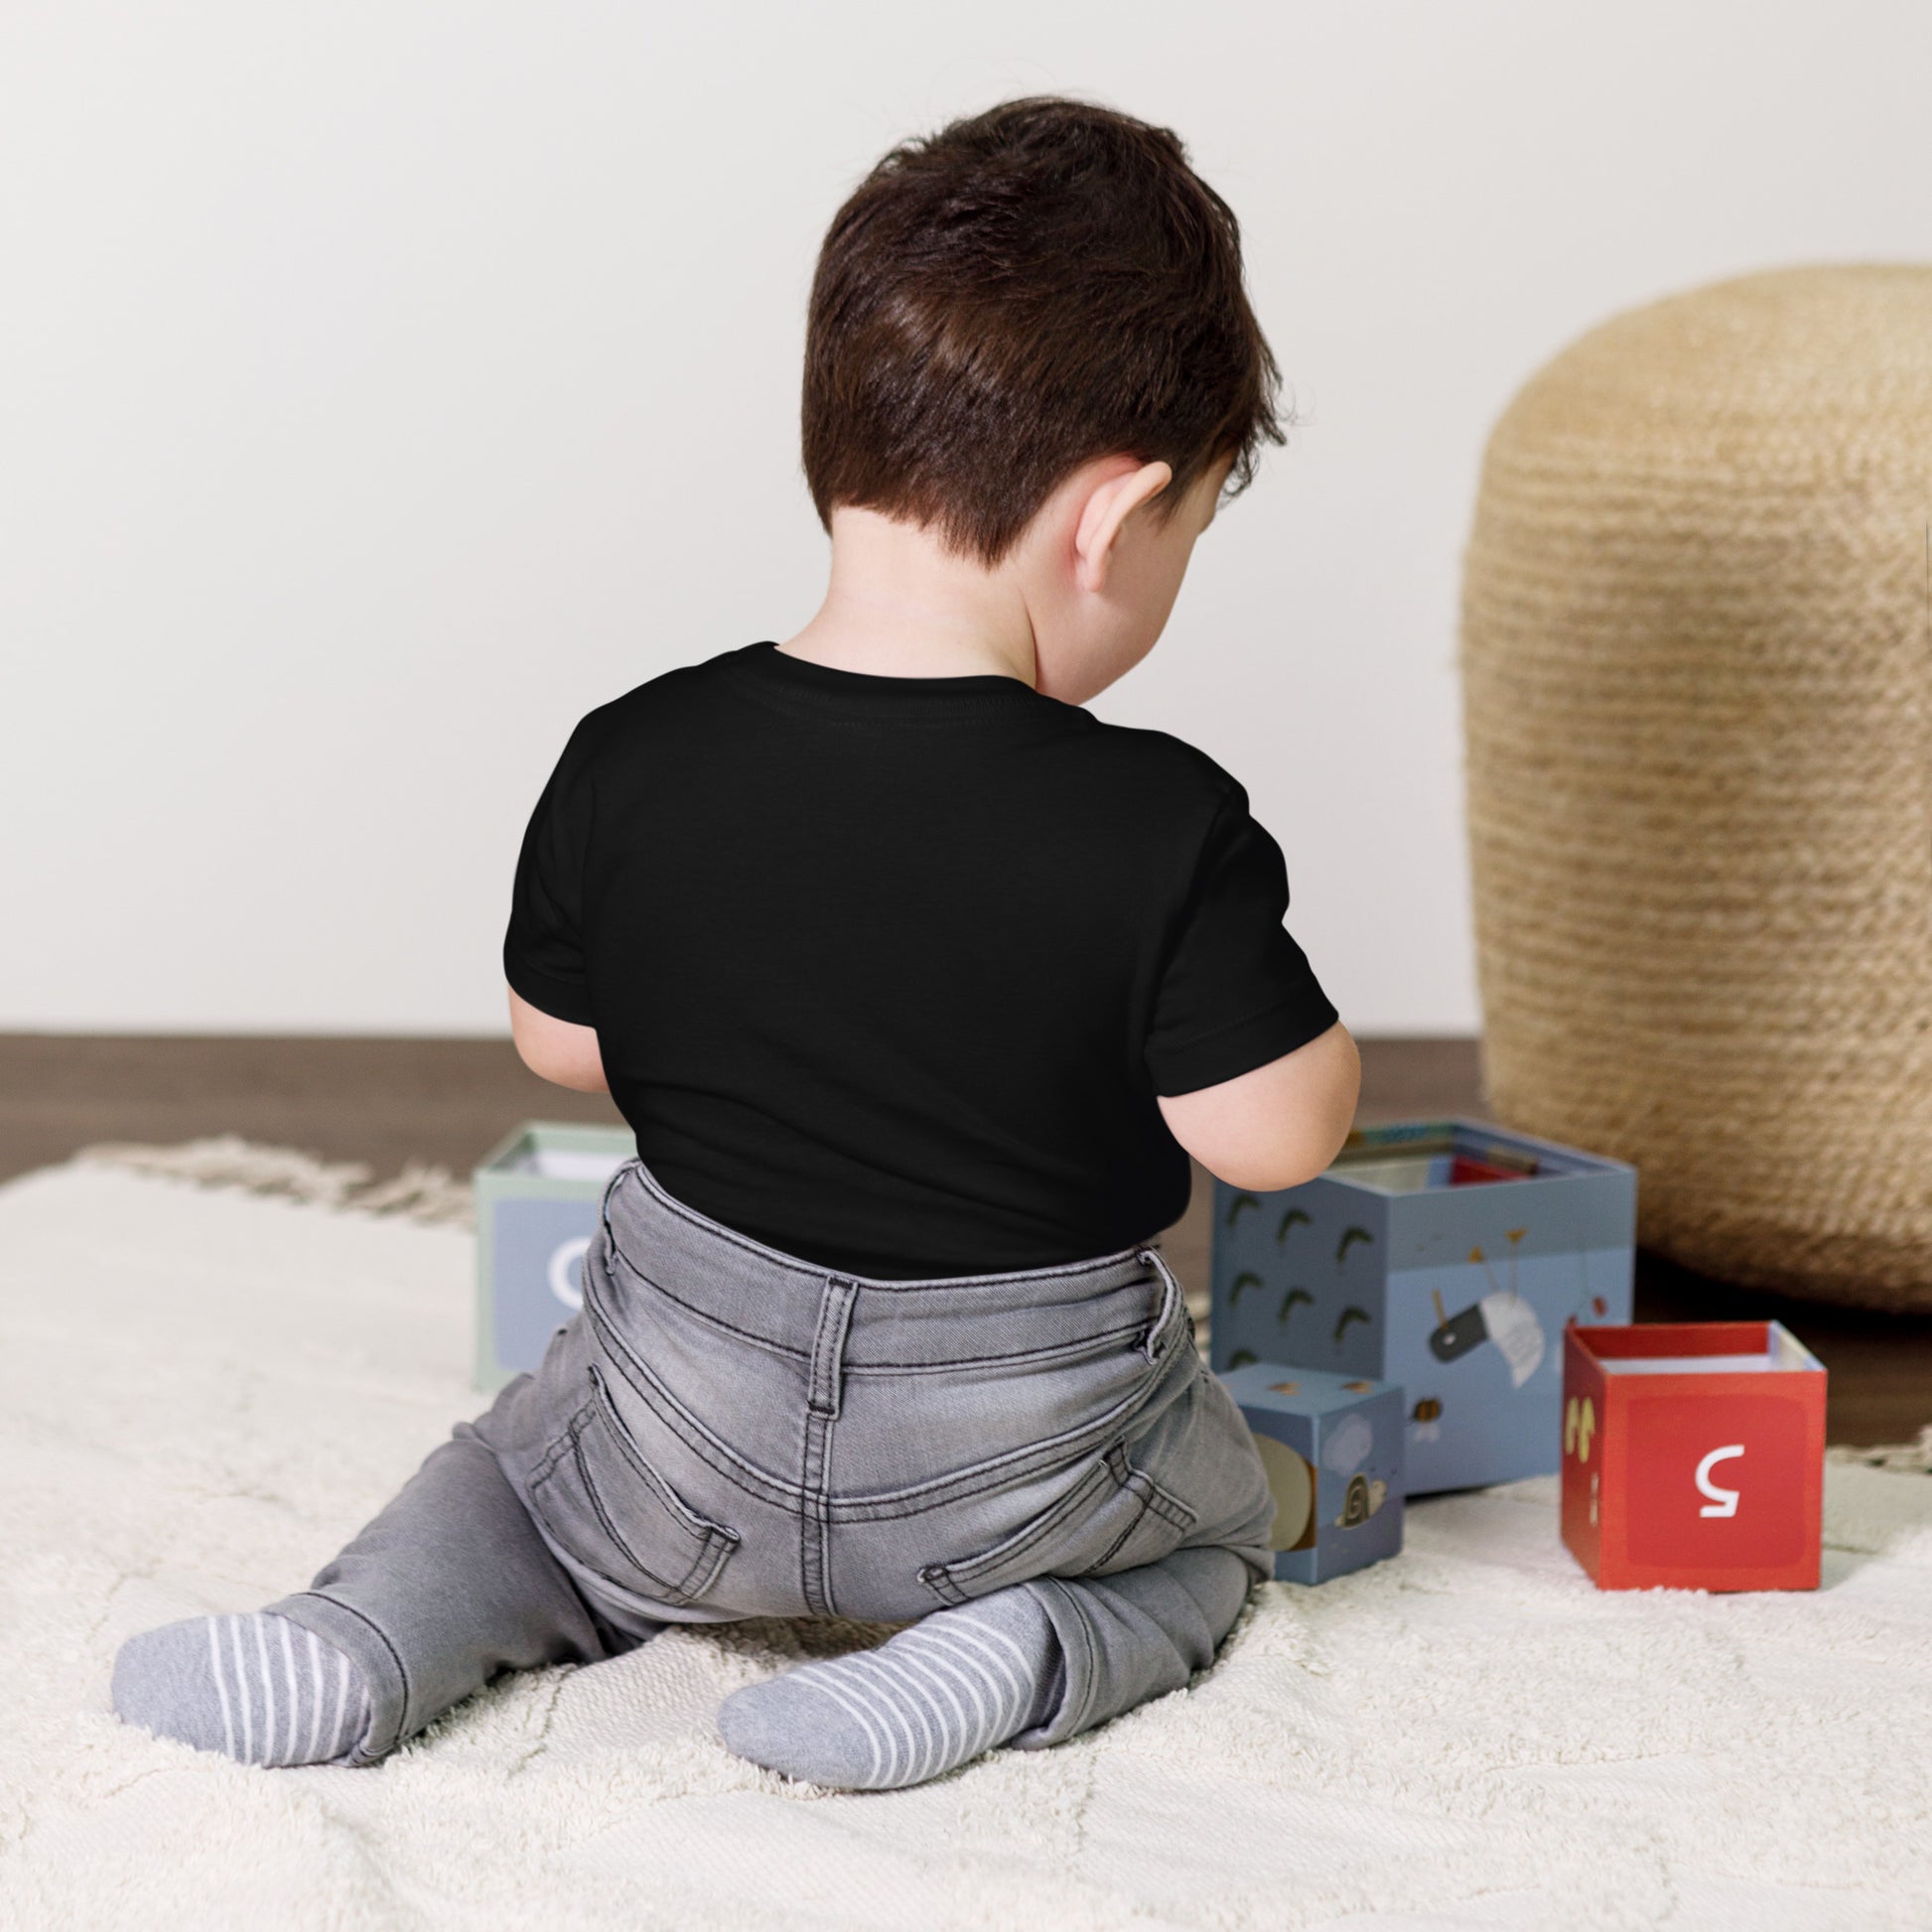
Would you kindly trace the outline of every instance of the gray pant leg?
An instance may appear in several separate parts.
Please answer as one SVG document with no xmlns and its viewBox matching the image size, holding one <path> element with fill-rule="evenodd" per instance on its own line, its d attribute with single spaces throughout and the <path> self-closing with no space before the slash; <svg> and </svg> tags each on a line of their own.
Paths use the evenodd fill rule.
<svg viewBox="0 0 1932 1932">
<path fill-rule="evenodd" d="M 1036 1748 L 1061 1741 L 1186 1684 L 1193 1673 L 1207 1667 L 1240 1613 L 1255 1583 L 1273 1577 L 1272 1535 L 1276 1504 L 1244 1419 L 1218 1380 L 1196 1362 L 1191 1392 L 1132 1452 L 1156 1478 L 1175 1476 L 1185 1494 L 1219 1499 L 1208 1523 L 1194 1525 L 1189 1542 L 1155 1562 L 1101 1576 L 1038 1576 L 1021 1587 L 1034 1590 L 1053 1624 L 1064 1667 L 1058 1706 L 1041 1723 L 1011 1740 L 1021 1748 Z"/>
<path fill-rule="evenodd" d="M 370 1727 L 349 1762 L 373 1763 L 505 1668 L 522 1669 L 562 1662 L 596 1662 L 633 1647 L 642 1638 L 618 1631 L 588 1604 L 545 1546 L 488 1448 L 465 1422 L 431 1454 L 394 1499 L 303 1590 L 265 1607 L 338 1646 L 360 1670 L 374 1707 Z"/>
<path fill-rule="evenodd" d="M 1060 1742 L 1152 1699 L 1184 1686 L 1193 1674 L 1208 1664 L 1241 1611 L 1256 1577 L 1252 1564 L 1226 1546 L 1182 1549 L 1157 1563 L 1095 1579 L 1037 1578 L 1024 1585 L 1045 1607 L 1059 1643 L 1064 1670 L 1062 1696 L 1043 1722 L 1010 1740 L 1018 1748 L 1038 1748 Z"/>
</svg>

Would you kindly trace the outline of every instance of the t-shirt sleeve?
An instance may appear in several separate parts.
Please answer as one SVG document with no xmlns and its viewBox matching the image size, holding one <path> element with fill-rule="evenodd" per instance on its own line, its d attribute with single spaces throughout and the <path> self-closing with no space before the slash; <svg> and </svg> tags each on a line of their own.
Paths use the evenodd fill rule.
<svg viewBox="0 0 1932 1932">
<path fill-rule="evenodd" d="M 525 831 L 513 879 L 510 914 L 503 944 L 503 967 L 508 984 L 526 1001 L 554 1018 L 580 1025 L 593 1025 L 584 951 L 582 884 L 595 804 L 587 759 L 589 719 L 577 725 L 535 807 Z"/>
<path fill-rule="evenodd" d="M 1279 845 L 1250 815 L 1245 791 L 1236 784 L 1218 808 L 1201 848 L 1177 931 L 1156 992 L 1145 1055 L 1157 1094 L 1174 1096 L 1217 1084 L 1269 1063 L 1325 1033 L 1340 1017 L 1284 922 L 1289 899 L 1285 863 Z"/>
</svg>

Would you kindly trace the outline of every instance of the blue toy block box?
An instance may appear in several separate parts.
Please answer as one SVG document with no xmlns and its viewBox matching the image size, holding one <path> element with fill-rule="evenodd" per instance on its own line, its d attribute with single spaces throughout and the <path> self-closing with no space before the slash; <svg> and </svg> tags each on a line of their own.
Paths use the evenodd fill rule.
<svg viewBox="0 0 1932 1932">
<path fill-rule="evenodd" d="M 1273 1537 L 1276 1579 L 1314 1585 L 1399 1553 L 1403 1534 L 1405 1398 L 1397 1385 L 1269 1362 L 1253 1362 L 1219 1377 L 1242 1410 L 1269 1477 L 1277 1507 Z"/>
<path fill-rule="evenodd" d="M 1566 1323 L 1627 1323 L 1631 1318 L 1637 1173 L 1626 1164 L 1458 1117 L 1357 1129 L 1328 1171 L 1299 1187 L 1259 1194 L 1216 1182 L 1209 1360 L 1216 1372 L 1255 1362 L 1280 1362 L 1401 1384 L 1409 1403 L 1404 1482 L 1411 1495 L 1556 1472 L 1561 1460 L 1562 1336 Z"/>
<path fill-rule="evenodd" d="M 636 1154 L 634 1138 L 628 1129 L 528 1121 L 515 1128 L 475 1170 L 477 1284 L 475 1386 L 491 1392 L 539 1364 L 552 1335 L 582 1305 L 581 1262 L 597 1229 L 604 1190 L 618 1168 Z"/>
</svg>

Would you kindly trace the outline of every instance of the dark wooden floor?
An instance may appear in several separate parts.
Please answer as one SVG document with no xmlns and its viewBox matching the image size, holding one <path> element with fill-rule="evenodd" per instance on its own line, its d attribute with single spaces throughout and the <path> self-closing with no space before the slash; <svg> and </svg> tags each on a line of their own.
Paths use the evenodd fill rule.
<svg viewBox="0 0 1932 1932">
<path fill-rule="evenodd" d="M 523 1069 L 506 1038 L 463 1039 L 0 1035 L 0 1179 L 64 1159 L 86 1143 L 115 1140 L 166 1143 L 225 1132 L 366 1165 L 381 1178 L 415 1159 L 466 1173 L 510 1126 L 523 1119 L 618 1122 L 609 1100 L 547 1085 Z M 1779 1317 L 1816 1350 L 1831 1371 L 1830 1439 L 1855 1444 L 1907 1441 L 1932 1419 L 1932 1317 L 1904 1318 L 1796 1303 L 1689 1275 L 1652 1255 L 1639 1259 L 1636 1306 L 1639 1320 Z M 1360 1119 L 1365 1122 L 1456 1112 L 1484 1116 L 1475 1043 L 1465 1038 L 1362 1041 L 1364 1080 Z M 1197 1175 L 1193 1205 L 1166 1242 L 1176 1269 L 1191 1291 L 1205 1285 L 1210 1201 L 1204 1175 Z"/>
</svg>

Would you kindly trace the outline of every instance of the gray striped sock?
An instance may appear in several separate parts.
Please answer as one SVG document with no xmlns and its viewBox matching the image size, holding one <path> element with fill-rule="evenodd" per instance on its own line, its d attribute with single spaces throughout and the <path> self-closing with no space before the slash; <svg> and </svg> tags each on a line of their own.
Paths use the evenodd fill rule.
<svg viewBox="0 0 1932 1932">
<path fill-rule="evenodd" d="M 876 1649 L 801 1667 L 733 1693 L 719 1708 L 718 1728 L 732 1752 L 791 1777 L 844 1789 L 886 1789 L 920 1783 L 968 1761 L 1040 1721 L 1060 1693 L 1059 1653 L 1049 1618 L 1032 1591 L 1014 1586 L 959 1608 L 935 1611 Z"/>
<path fill-rule="evenodd" d="M 254 1764 L 285 1766 L 339 1760 L 362 1740 L 372 1714 L 367 1690 L 349 1658 L 312 1632 L 282 1616 L 262 1612 L 188 1619 L 139 1634 L 121 1646 L 113 1671 L 112 1702 L 122 1720 L 167 1736 Z"/>
</svg>

